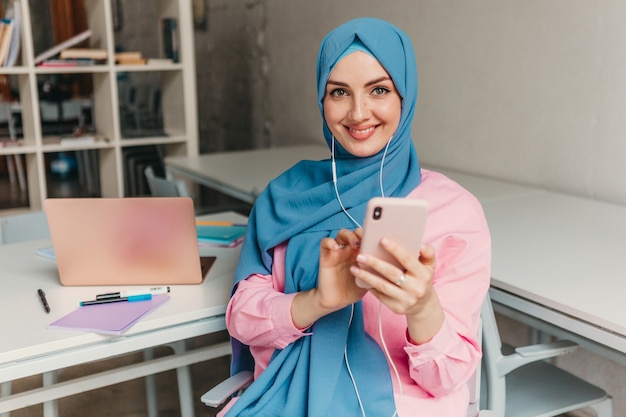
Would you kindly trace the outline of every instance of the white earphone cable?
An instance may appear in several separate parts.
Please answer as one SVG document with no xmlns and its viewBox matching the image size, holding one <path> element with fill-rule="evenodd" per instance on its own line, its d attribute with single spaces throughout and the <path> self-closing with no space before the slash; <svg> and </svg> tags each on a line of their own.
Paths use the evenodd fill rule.
<svg viewBox="0 0 626 417">
<path fill-rule="evenodd" d="M 337 176 L 335 156 L 335 139 L 333 135 L 331 142 L 331 160 L 332 178 L 336 196 L 342 210 L 357 227 L 362 227 L 345 208 L 341 199 L 337 183 Z M 379 333 L 382 346 L 388 361 L 392 368 L 396 377 L 399 387 L 401 399 L 403 395 L 403 388 L 399 373 L 391 357 L 385 341 L 382 329 L 382 301 L 379 305 L 378 317 L 379 323 Z M 351 370 L 348 358 L 347 349 L 347 344 L 344 348 L 344 357 L 349 375 L 353 384 L 361 412 L 362 416 L 366 417 L 365 412 L 357 385 Z M 379 173 L 379 184 L 382 197 L 385 197 L 383 183 L 383 171 L 384 163 L 387 151 L 393 136 L 387 142 L 381 161 Z M 354 305 L 353 303 L 350 317 L 349 326 L 351 325 L 354 312 Z M 392 416 L 393 417 L 397 416 L 397 408 Z"/>
<path fill-rule="evenodd" d="M 331 158 L 332 174 L 335 193 L 338 201 L 343 211 L 358 228 L 362 227 L 359 222 L 355 220 L 345 208 L 343 204 L 338 190 L 337 179 L 336 167 L 335 156 L 335 140 L 333 135 L 331 145 Z"/>
<path fill-rule="evenodd" d="M 384 338 L 383 332 L 382 319 L 382 306 L 383 304 L 381 300 L 379 303 L 378 319 L 379 323 L 379 334 L 381 341 L 383 347 L 388 360 L 393 370 L 397 381 L 399 386 L 399 395 L 401 399 L 403 396 L 403 386 L 400 377 L 399 373 L 395 364 L 392 359 Z"/>
<path fill-rule="evenodd" d="M 347 370 L 353 385 L 357 399 L 361 412 L 362 417 L 366 417 L 366 415 L 357 385 L 349 363 L 347 351 L 347 342 L 344 348 L 344 359 L 346 363 Z M 348 328 L 351 325 L 354 313 L 354 303 L 351 306 L 351 310 L 349 322 Z"/>
</svg>

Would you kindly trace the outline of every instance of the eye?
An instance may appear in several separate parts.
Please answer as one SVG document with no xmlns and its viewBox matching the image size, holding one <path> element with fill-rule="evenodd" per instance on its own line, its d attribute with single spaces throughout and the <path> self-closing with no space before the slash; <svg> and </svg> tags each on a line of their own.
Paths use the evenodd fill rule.
<svg viewBox="0 0 626 417">
<path fill-rule="evenodd" d="M 330 90 L 328 94 L 329 96 L 334 97 L 340 97 L 347 96 L 348 94 L 346 90 L 342 88 L 335 88 L 337 89 Z"/>
<path fill-rule="evenodd" d="M 390 92 L 390 90 L 389 89 L 385 87 L 379 86 L 380 87 L 376 87 L 372 90 L 372 94 L 376 96 L 381 96 L 386 94 Z"/>
</svg>

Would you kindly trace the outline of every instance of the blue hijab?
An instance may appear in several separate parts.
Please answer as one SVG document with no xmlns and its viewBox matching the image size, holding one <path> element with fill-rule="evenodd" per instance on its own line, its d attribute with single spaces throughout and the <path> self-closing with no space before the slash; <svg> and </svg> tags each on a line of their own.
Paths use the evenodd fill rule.
<svg viewBox="0 0 626 417">
<path fill-rule="evenodd" d="M 234 405 L 227 416 L 305 416 L 356 415 L 359 409 L 356 394 L 344 360 L 344 346 L 353 376 L 367 416 L 392 416 L 395 409 L 392 383 L 386 358 L 377 343 L 365 332 L 360 302 L 354 305 L 354 313 L 350 306 L 321 318 L 312 326 L 311 334 L 297 340 L 281 350 L 276 350 L 268 367 Z M 248 227 L 235 277 L 235 284 L 253 274 L 272 274 L 273 248 L 288 241 L 285 263 L 285 294 L 309 290 L 317 285 L 319 246 L 322 237 L 334 237 L 341 228 L 353 229 L 355 225 L 343 211 L 335 196 L 330 159 L 319 161 L 301 161 L 272 181 L 256 201 L 249 218 Z M 412 44 L 405 33 L 387 22 L 373 18 L 361 18 L 349 21 L 330 32 L 324 39 L 319 50 L 317 73 L 318 103 L 322 114 L 324 136 L 330 148 L 333 137 L 324 119 L 323 102 L 328 77 L 335 65 L 349 47 L 358 41 L 389 73 L 402 99 L 402 112 L 398 128 L 388 148 L 383 169 L 383 187 L 386 196 L 407 196 L 420 182 L 420 170 L 410 131 L 417 98 L 417 72 Z M 364 158 L 351 155 L 337 143 L 335 147 L 338 186 L 343 204 L 352 217 L 362 223 L 368 199 L 380 195 L 379 172 L 384 150 L 373 156 Z M 246 369 L 253 370 L 254 365 L 247 346 L 233 339 L 233 373 Z"/>
</svg>

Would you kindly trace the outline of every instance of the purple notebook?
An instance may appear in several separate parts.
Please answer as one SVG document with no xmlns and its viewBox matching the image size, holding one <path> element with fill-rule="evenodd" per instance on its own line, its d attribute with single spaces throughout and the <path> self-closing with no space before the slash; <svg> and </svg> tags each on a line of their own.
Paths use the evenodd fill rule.
<svg viewBox="0 0 626 417">
<path fill-rule="evenodd" d="M 131 302 L 120 302 L 94 305 L 82 306 L 56 321 L 48 325 L 48 329 L 81 331 L 112 335 L 119 335 L 123 333 L 127 330 L 141 318 L 154 310 L 162 304 L 169 300 L 169 295 L 155 295 L 151 300 Z"/>
</svg>

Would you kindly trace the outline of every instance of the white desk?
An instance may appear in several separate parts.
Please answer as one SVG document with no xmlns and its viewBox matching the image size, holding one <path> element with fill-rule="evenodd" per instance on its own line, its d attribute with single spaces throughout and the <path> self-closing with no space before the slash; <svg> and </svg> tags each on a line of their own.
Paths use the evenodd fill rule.
<svg viewBox="0 0 626 417">
<path fill-rule="evenodd" d="M 493 300 L 511 309 L 541 321 L 528 323 L 558 336 L 572 338 L 583 346 L 626 365 L 626 310 L 623 305 L 626 288 L 626 207 L 618 206 L 555 193 L 542 193 L 508 200 L 488 201 L 483 204 L 492 235 L 493 256 L 491 293 Z"/>
<path fill-rule="evenodd" d="M 626 311 L 623 306 L 623 296 L 626 292 L 626 281 L 622 277 L 626 268 L 626 207 L 614 205 L 548 191 L 450 171 L 442 171 L 476 195 L 482 203 L 492 236 L 492 276 L 490 294 L 497 312 L 559 337 L 573 340 L 589 350 L 626 365 Z"/>
<path fill-rule="evenodd" d="M 623 300 L 626 293 L 626 281 L 623 277 L 626 270 L 626 208 L 546 191 L 542 189 L 446 170 L 439 170 L 461 184 L 475 195 L 483 205 L 492 235 L 493 257 L 491 296 L 497 311 L 560 337 L 570 338 L 584 347 L 626 365 L 626 311 Z M 304 158 L 319 159 L 327 157 L 328 149 L 321 145 L 317 148 L 295 147 L 205 155 L 195 158 L 176 157 L 166 159 L 166 164 L 172 171 L 251 203 L 272 178 L 291 166 L 295 160 Z"/>
<path fill-rule="evenodd" d="M 324 143 L 319 145 L 310 145 L 283 147 L 253 150 L 225 152 L 199 155 L 191 157 L 181 156 L 165 157 L 166 169 L 173 175 L 179 175 L 248 203 L 252 204 L 260 193 L 271 180 L 293 165 L 301 160 L 318 160 L 330 158 L 330 151 Z"/>
<path fill-rule="evenodd" d="M 201 248 L 201 254 L 217 256 L 216 261 L 202 284 L 172 286 L 170 300 L 142 319 L 123 335 L 115 337 L 78 332 L 47 330 L 47 325 L 77 308 L 79 300 L 92 299 L 96 294 L 118 290 L 110 287 L 60 287 L 55 263 L 35 255 L 35 249 L 51 245 L 49 241 L 43 240 L 0 246 L 0 264 L 2 292 L 0 306 L 1 327 L 0 350 L 0 383 L 59 369 L 171 343 L 178 342 L 225 329 L 224 315 L 232 284 L 233 272 L 241 249 Z M 230 343 L 222 343 L 144 362 L 10 396 L 0 398 L 0 413 L 52 400 L 101 387 L 153 374 L 230 354 Z M 207 216 L 217 220 L 245 221 L 245 217 L 233 212 Z M 45 314 L 37 294 L 38 287 L 45 291 L 51 310 L 50 314 Z"/>
</svg>

